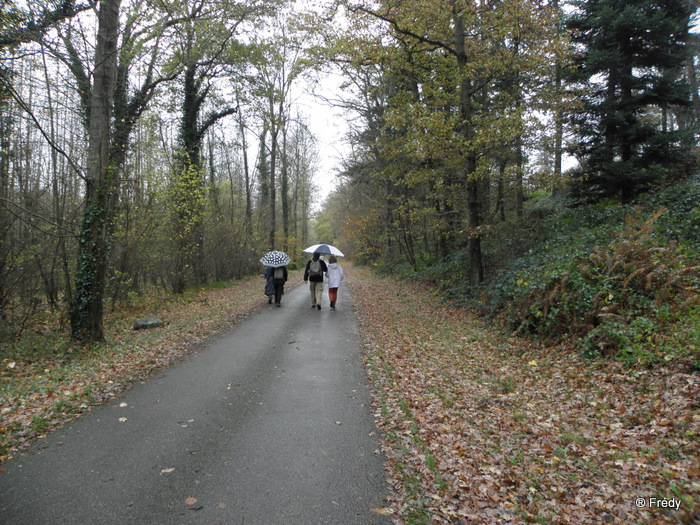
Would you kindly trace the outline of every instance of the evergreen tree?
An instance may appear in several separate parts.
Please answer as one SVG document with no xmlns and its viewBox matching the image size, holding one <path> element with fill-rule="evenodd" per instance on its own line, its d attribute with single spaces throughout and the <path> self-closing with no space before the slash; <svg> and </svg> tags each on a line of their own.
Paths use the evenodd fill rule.
<svg viewBox="0 0 700 525">
<path fill-rule="evenodd" d="M 626 200 L 658 181 L 681 159 L 679 131 L 663 129 L 660 114 L 668 108 L 690 103 L 687 86 L 681 79 L 681 70 L 686 62 L 690 20 L 696 8 L 693 2 L 682 0 L 581 0 L 573 3 L 577 9 L 567 22 L 579 51 L 569 79 L 584 86 L 583 110 L 574 117 L 575 128 L 578 132 L 583 163 L 581 182 L 578 189 L 589 198 L 618 196 Z"/>
</svg>

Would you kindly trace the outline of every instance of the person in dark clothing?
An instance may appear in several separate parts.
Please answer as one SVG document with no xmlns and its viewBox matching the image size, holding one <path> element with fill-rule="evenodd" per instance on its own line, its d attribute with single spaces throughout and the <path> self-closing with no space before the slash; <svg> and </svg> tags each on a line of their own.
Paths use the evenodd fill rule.
<svg viewBox="0 0 700 525">
<path fill-rule="evenodd" d="M 274 268 L 269 266 L 268 266 L 262 275 L 266 280 L 265 290 L 265 294 L 268 298 L 268 304 L 271 304 L 273 298 L 275 294 L 275 289 L 273 281 L 273 276 Z"/>
<path fill-rule="evenodd" d="M 288 278 L 288 271 L 286 266 L 282 266 L 273 269 L 272 273 L 275 299 L 275 303 L 277 307 L 281 307 L 281 298 L 284 293 L 284 284 Z"/>
<path fill-rule="evenodd" d="M 305 269 L 304 278 L 305 283 L 310 282 L 310 290 L 312 302 L 311 307 L 314 308 L 321 309 L 321 304 L 323 288 L 323 276 L 328 270 L 326 263 L 320 257 L 320 253 L 315 252 L 312 259 L 308 261 Z"/>
</svg>

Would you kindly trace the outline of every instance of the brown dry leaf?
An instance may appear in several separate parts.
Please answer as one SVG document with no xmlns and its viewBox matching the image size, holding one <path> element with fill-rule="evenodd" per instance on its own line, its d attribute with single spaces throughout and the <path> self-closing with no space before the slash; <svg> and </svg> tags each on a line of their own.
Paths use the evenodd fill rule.
<svg viewBox="0 0 700 525">
<path fill-rule="evenodd" d="M 197 498 L 191 497 L 190 497 L 186 499 L 185 502 L 188 505 L 193 505 L 197 503 Z"/>
</svg>

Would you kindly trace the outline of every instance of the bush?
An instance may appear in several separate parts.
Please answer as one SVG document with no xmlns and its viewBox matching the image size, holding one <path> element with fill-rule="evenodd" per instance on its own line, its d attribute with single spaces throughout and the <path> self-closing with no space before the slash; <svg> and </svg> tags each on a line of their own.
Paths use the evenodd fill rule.
<svg viewBox="0 0 700 525">
<path fill-rule="evenodd" d="M 577 340 L 582 353 L 590 357 L 609 356 L 650 364 L 676 353 L 681 338 L 693 338 L 693 331 L 684 326 L 697 308 L 700 285 L 700 176 L 673 187 L 643 196 L 635 208 L 612 201 L 576 208 L 564 207 L 562 202 L 545 199 L 529 209 L 530 217 L 517 223 L 509 222 L 496 227 L 484 246 L 489 272 L 488 280 L 478 289 L 469 288 L 459 277 L 458 269 L 465 261 L 465 254 L 457 253 L 448 262 L 442 281 L 446 295 L 459 303 L 478 307 L 490 318 L 500 320 L 517 333 L 534 335 L 553 343 L 572 337 Z"/>
</svg>

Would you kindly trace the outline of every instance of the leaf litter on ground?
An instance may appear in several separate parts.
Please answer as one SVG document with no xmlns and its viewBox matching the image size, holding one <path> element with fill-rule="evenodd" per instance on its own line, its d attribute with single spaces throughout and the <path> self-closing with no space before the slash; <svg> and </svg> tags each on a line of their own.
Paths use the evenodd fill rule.
<svg viewBox="0 0 700 525">
<path fill-rule="evenodd" d="M 612 523 L 700 523 L 700 377 L 671 367 L 632 369 L 612 360 L 585 361 L 572 346 L 547 348 L 487 326 L 468 310 L 443 303 L 429 284 L 376 276 L 365 268 L 349 268 L 348 280 L 364 339 L 364 357 L 374 386 L 373 403 L 382 432 L 392 494 L 390 503 L 394 523 L 566 523 L 589 524 Z M 662 501 L 681 504 L 677 511 L 662 507 Z"/>
</svg>

